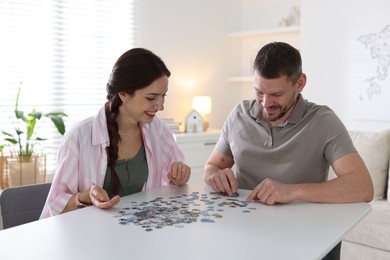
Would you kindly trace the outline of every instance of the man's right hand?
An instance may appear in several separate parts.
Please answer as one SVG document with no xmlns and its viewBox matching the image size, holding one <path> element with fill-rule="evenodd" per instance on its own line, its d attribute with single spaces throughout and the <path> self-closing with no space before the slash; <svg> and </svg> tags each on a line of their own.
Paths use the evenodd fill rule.
<svg viewBox="0 0 390 260">
<path fill-rule="evenodd" d="M 209 184 L 215 191 L 219 192 L 226 193 L 230 196 L 234 195 L 232 194 L 236 192 L 237 192 L 238 187 L 238 183 L 234 175 L 234 173 L 230 168 L 226 168 L 222 170 L 218 170 L 216 174 L 209 179 Z"/>
</svg>

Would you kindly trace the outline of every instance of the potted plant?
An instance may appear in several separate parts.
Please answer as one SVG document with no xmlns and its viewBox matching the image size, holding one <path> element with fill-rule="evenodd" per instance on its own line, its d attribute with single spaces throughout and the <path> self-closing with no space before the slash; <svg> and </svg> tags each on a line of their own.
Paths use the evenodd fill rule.
<svg viewBox="0 0 390 260">
<path fill-rule="evenodd" d="M 37 128 L 36 128 L 38 121 L 44 118 L 50 118 L 56 128 L 62 136 L 65 132 L 65 125 L 62 117 L 68 116 L 62 112 L 57 112 L 43 113 L 34 109 L 30 113 L 26 114 L 18 108 L 21 86 L 19 86 L 14 109 L 14 115 L 17 121 L 25 125 L 24 129 L 20 128 L 20 124 L 15 125 L 14 132 L 1 131 L 5 137 L 4 140 L 7 143 L 0 145 L 0 153 L 8 146 L 10 154 L 7 159 L 7 165 L 8 169 L 10 186 L 29 184 L 37 182 L 38 174 L 41 168 L 44 167 L 44 172 L 46 172 L 46 159 L 45 155 L 38 154 L 34 149 L 37 142 L 48 139 L 37 136 Z M 42 162 L 42 155 L 44 160 Z"/>
</svg>

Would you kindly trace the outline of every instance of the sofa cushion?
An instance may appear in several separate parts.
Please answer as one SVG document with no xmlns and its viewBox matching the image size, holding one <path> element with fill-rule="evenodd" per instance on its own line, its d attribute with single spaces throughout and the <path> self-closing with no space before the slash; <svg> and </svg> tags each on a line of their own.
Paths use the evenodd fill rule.
<svg viewBox="0 0 390 260">
<path fill-rule="evenodd" d="M 369 171 L 373 181 L 374 189 L 374 199 L 383 199 L 386 195 L 387 179 L 389 172 L 389 158 L 390 136 L 390 131 L 386 131 L 378 132 L 371 132 L 351 131 L 349 132 L 352 140 L 357 150 L 364 161 Z"/>
<path fill-rule="evenodd" d="M 364 161 L 369 171 L 372 178 L 374 189 L 374 199 L 383 199 L 387 194 L 387 198 L 390 198 L 390 192 L 388 188 L 386 195 L 386 190 L 387 186 L 390 186 L 390 178 L 388 178 L 390 171 L 389 167 L 390 145 L 390 130 L 380 132 L 371 132 L 349 131 L 352 140 L 357 150 Z M 337 177 L 332 168 L 330 168 L 328 180 Z"/>
<path fill-rule="evenodd" d="M 389 159 L 388 172 L 388 177 L 387 175 L 388 180 L 387 187 L 386 186 L 387 192 L 387 197 L 386 197 L 389 202 L 390 198 L 390 158 Z M 390 157 L 390 146 L 389 148 L 389 157 Z"/>
<path fill-rule="evenodd" d="M 362 245 L 387 251 L 390 251 L 390 203 L 385 200 L 375 200 L 371 202 L 372 207 L 372 211 L 360 222 L 348 233 L 346 235 L 343 240 L 349 241 L 355 243 Z"/>
<path fill-rule="evenodd" d="M 387 191 L 387 195 L 386 197 L 389 202 L 390 200 L 390 145 L 389 148 L 389 158 L 388 173 L 388 177 L 387 175 L 388 182 L 386 187 Z"/>
</svg>

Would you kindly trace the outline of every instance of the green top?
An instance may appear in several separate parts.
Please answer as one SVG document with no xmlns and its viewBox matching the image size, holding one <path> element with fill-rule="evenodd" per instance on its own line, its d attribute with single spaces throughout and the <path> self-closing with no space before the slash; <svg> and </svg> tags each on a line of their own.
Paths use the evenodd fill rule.
<svg viewBox="0 0 390 260">
<path fill-rule="evenodd" d="M 115 169 L 121 183 L 122 189 L 119 194 L 121 197 L 142 191 L 144 185 L 147 180 L 148 176 L 148 168 L 144 146 L 143 145 L 134 158 L 127 160 L 118 160 L 116 163 Z M 103 188 L 106 190 L 111 199 L 114 195 L 111 186 L 111 171 L 110 167 L 107 167 Z"/>
</svg>

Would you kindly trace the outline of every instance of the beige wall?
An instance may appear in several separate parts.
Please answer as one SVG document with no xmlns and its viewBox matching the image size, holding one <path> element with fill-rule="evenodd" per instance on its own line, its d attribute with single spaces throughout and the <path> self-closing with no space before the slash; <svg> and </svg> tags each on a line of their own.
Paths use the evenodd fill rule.
<svg viewBox="0 0 390 260">
<path fill-rule="evenodd" d="M 208 95 L 213 98 L 212 113 L 208 117 L 211 128 L 221 128 L 225 119 L 236 104 L 243 99 L 253 98 L 252 82 L 239 83 L 226 81 L 228 77 L 244 62 L 248 63 L 243 72 L 249 76 L 252 72 L 248 61 L 243 61 L 241 48 L 243 43 L 228 37 L 228 33 L 243 30 L 253 30 L 277 26 L 278 21 L 287 14 L 291 6 L 299 4 L 299 0 L 199 0 L 195 1 L 183 0 L 166 0 L 162 1 L 148 0 L 139 0 L 138 4 L 140 9 L 139 20 L 138 44 L 142 47 L 149 48 L 164 59 L 172 73 L 168 94 L 164 111 L 159 113 L 160 117 L 172 118 L 183 123 L 187 114 L 191 111 L 192 96 L 199 95 Z"/>
<path fill-rule="evenodd" d="M 301 18 L 302 22 L 301 30 L 302 34 L 301 40 L 304 68 L 308 76 L 308 83 L 304 92 L 307 98 L 319 104 L 325 104 L 332 108 L 340 117 L 348 129 L 355 130 L 376 131 L 390 128 L 390 110 L 388 103 L 390 96 L 390 87 L 389 58 L 389 48 L 383 46 L 388 46 L 388 36 L 372 41 L 378 49 L 388 55 L 381 55 L 382 61 L 371 52 L 371 45 L 366 46 L 357 39 L 363 35 L 372 35 L 376 38 L 386 25 L 390 25 L 389 17 L 390 9 L 390 2 L 386 0 L 374 0 L 370 1 L 362 0 L 301 0 L 302 10 Z M 380 87 L 380 94 L 369 97 L 369 79 L 373 79 Z M 377 78 L 381 63 L 387 64 L 387 76 L 384 80 Z"/>
<path fill-rule="evenodd" d="M 172 73 L 165 111 L 160 113 L 160 117 L 168 117 L 184 123 L 185 117 L 191 110 L 191 101 L 193 95 L 211 95 L 213 100 L 212 114 L 208 116 L 212 128 L 220 128 L 232 108 L 242 99 L 252 98 L 251 82 L 241 83 L 231 83 L 226 80 L 237 64 L 243 62 L 239 52 L 242 43 L 235 42 L 227 36 L 229 32 L 243 30 L 253 30 L 277 26 L 278 21 L 286 14 L 292 5 L 301 5 L 301 48 L 304 70 L 308 75 L 308 83 L 303 93 L 305 98 L 320 104 L 325 104 L 332 108 L 349 128 L 362 126 L 369 130 L 384 128 L 390 128 L 389 121 L 379 125 L 372 122 L 363 122 L 351 125 L 351 108 L 349 104 L 351 76 L 345 73 L 350 67 L 349 56 L 345 54 L 349 46 L 343 41 L 348 35 L 348 28 L 354 28 L 353 20 L 368 14 L 364 12 L 352 12 L 351 6 L 355 6 L 355 0 L 237 0 L 166 0 L 162 1 L 148 0 L 140 0 L 139 33 L 139 44 L 154 51 L 164 59 Z M 376 0 L 372 4 L 364 0 L 357 0 L 360 5 L 366 3 L 371 5 L 370 12 L 375 12 L 375 8 L 382 12 L 387 0 Z"/>
<path fill-rule="evenodd" d="M 159 117 L 173 118 L 177 121 L 184 122 L 186 115 L 191 112 L 192 95 L 208 95 L 212 97 L 212 114 L 208 116 L 211 128 L 221 128 L 225 119 L 232 108 L 240 98 L 240 89 L 229 85 L 226 80 L 227 76 L 228 46 L 227 35 L 231 21 L 235 19 L 229 15 L 236 9 L 239 17 L 239 1 L 233 0 L 226 1 L 222 0 L 200 0 L 194 1 L 172 0 L 157 1 L 153 0 L 140 0 L 139 5 L 140 10 L 139 21 L 139 30 L 138 41 L 140 46 L 151 49 L 163 59 L 171 71 L 170 83 L 164 111 L 159 113 Z"/>
</svg>

